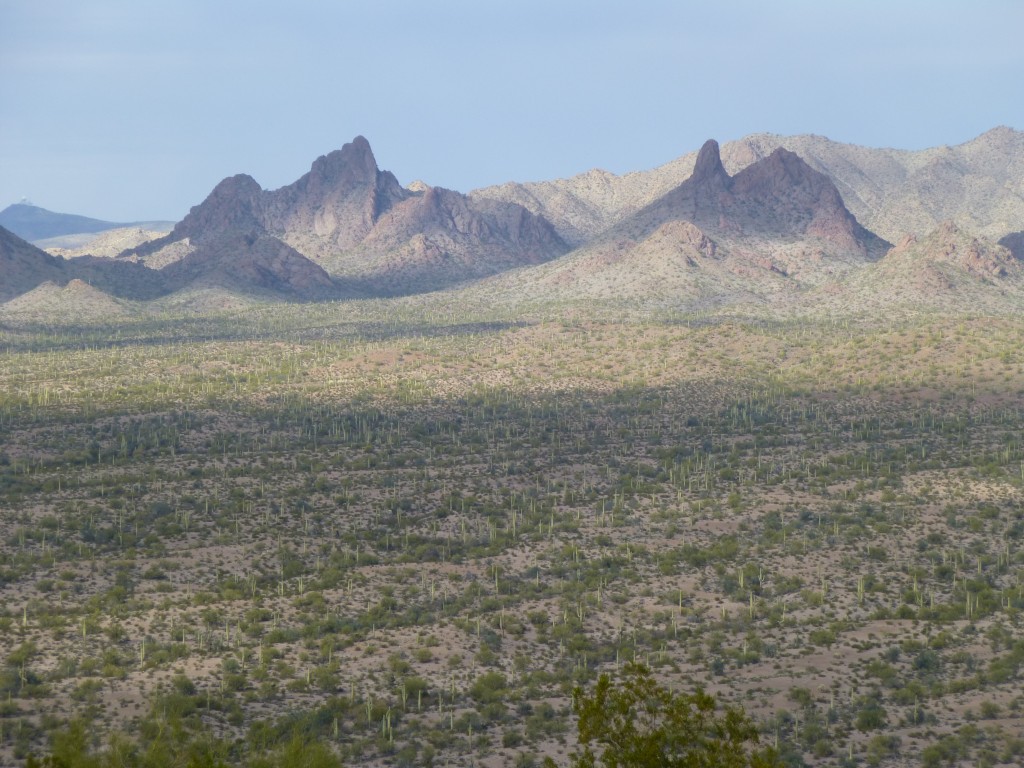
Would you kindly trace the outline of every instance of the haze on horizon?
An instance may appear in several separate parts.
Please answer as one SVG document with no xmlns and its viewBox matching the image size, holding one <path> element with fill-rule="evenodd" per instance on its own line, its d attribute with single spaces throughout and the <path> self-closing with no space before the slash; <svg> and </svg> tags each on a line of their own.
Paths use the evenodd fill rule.
<svg viewBox="0 0 1024 768">
<path fill-rule="evenodd" d="M 1019 99 L 1024 53 L 1017 38 L 1024 25 L 1024 4 L 1013 0 L 814 3 L 729 0 L 714 5 L 648 0 L 633 3 L 525 0 L 514 5 L 449 0 L 428 4 L 395 0 L 351 5 L 299 0 L 289 3 L 184 0 L 146 4 L 122 0 L 11 0 L 0 5 L 0 208 L 26 197 L 44 208 L 114 220 L 179 219 L 225 176 L 248 172 L 266 189 L 288 184 L 307 170 L 312 160 L 361 134 L 369 139 L 381 167 L 394 171 L 404 185 L 416 179 L 464 191 L 492 184 L 566 177 L 597 166 L 618 173 L 653 167 L 699 147 L 708 136 L 727 141 L 755 132 L 822 134 L 841 142 L 912 149 L 964 142 L 999 124 L 1024 129 L 1024 100 Z"/>
</svg>

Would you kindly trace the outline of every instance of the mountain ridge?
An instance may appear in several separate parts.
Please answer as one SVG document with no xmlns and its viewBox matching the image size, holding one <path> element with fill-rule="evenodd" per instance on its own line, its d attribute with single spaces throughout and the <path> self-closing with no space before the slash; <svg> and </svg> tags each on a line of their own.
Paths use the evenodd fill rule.
<svg viewBox="0 0 1024 768">
<path fill-rule="evenodd" d="M 1002 125 L 960 144 L 915 150 L 861 147 L 810 134 L 788 136 L 758 132 L 721 145 L 723 167 L 732 175 L 781 147 L 798 154 L 811 167 L 831 177 L 848 208 L 865 227 L 893 243 L 909 232 L 923 236 L 948 219 L 994 240 L 1020 228 L 1024 218 L 1024 133 Z M 574 245 L 581 244 L 666 193 L 691 175 L 699 152 L 686 153 L 655 168 L 618 175 L 595 169 L 564 179 L 520 183 L 510 182 L 470 191 L 470 196 L 513 200 L 546 217 L 561 235 Z M 939 201 L 922 206 L 919 199 L 938 195 Z"/>
<path fill-rule="evenodd" d="M 225 179 L 166 236 L 120 254 L 119 258 L 150 263 L 162 270 L 186 257 L 197 270 L 204 261 L 217 262 L 229 251 L 238 259 L 248 260 L 253 243 L 277 240 L 295 256 L 307 260 L 306 279 L 319 270 L 349 287 L 337 295 L 399 295 L 439 289 L 524 264 L 536 263 L 564 254 L 569 249 L 548 223 L 517 204 L 490 200 L 476 201 L 460 193 L 424 185 L 420 192 L 404 189 L 391 172 L 379 170 L 368 141 L 359 135 L 340 149 L 315 159 L 309 171 L 293 183 L 275 190 L 263 190 L 251 176 L 241 174 Z M 289 258 L 294 271 L 300 267 L 297 258 Z"/>
</svg>

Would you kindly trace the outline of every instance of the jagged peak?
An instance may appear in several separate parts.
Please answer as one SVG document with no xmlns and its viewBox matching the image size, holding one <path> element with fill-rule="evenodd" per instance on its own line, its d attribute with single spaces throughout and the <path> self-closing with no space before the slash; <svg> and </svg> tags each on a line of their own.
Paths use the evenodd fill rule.
<svg viewBox="0 0 1024 768">
<path fill-rule="evenodd" d="M 312 165 L 310 175 L 325 180 L 343 179 L 367 182 L 375 182 L 378 169 L 374 155 L 367 139 L 360 134 L 340 149 L 319 157 Z"/>
<path fill-rule="evenodd" d="M 699 151 L 691 178 L 694 183 L 701 183 L 713 180 L 719 180 L 724 181 L 730 179 L 721 161 L 719 142 L 713 139 L 708 139 Z"/>
</svg>

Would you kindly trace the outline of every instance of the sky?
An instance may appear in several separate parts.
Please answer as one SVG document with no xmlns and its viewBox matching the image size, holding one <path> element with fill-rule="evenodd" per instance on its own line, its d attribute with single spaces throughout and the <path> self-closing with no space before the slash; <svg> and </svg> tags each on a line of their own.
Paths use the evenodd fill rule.
<svg viewBox="0 0 1024 768">
<path fill-rule="evenodd" d="M 562 178 L 597 167 L 617 173 L 652 168 L 698 148 L 708 137 L 727 142 L 751 133 L 817 134 L 852 144 L 910 149 L 962 143 L 1000 124 L 1024 130 L 1024 3 L 1020 0 L 617 0 L 363 0 L 0 0 L 0 207 L 26 199 L 43 208 L 115 221 L 179 220 L 224 177 L 246 172 L 269 190 L 290 183 L 307 171 L 312 161 L 362 134 L 369 140 L 380 168 L 392 171 L 404 185 L 415 180 L 463 191 L 498 183 Z"/>
</svg>

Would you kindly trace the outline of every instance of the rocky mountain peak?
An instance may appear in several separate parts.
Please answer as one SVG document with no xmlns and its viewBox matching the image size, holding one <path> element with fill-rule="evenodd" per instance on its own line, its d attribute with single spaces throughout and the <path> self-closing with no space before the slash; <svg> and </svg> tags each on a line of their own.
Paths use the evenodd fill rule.
<svg viewBox="0 0 1024 768">
<path fill-rule="evenodd" d="M 167 239 L 171 241 L 189 237 L 196 241 L 200 241 L 214 233 L 233 232 L 252 232 L 262 230 L 262 203 L 263 191 L 255 179 L 245 174 L 238 174 L 221 181 L 201 204 L 192 208 L 188 215 L 177 225 Z"/>
<path fill-rule="evenodd" d="M 701 148 L 696 159 L 694 170 L 690 178 L 691 184 L 716 184 L 727 185 L 730 178 L 723 165 L 721 160 L 719 143 L 715 140 L 710 138 Z"/>
<path fill-rule="evenodd" d="M 368 141 L 361 135 L 341 148 L 319 158 L 313 163 L 309 172 L 292 184 L 268 194 L 265 221 L 268 231 L 277 233 L 302 252 L 319 257 L 354 247 L 368 234 L 381 214 L 413 193 L 402 188 L 392 173 L 379 170 Z"/>
<path fill-rule="evenodd" d="M 357 136 L 349 143 L 344 144 L 340 150 L 336 150 L 320 157 L 312 164 L 309 176 L 311 183 L 318 182 L 332 186 L 340 184 L 373 184 L 377 181 L 378 167 L 369 142 L 362 136 Z"/>
</svg>

